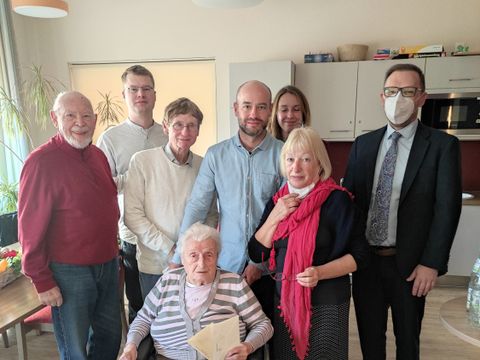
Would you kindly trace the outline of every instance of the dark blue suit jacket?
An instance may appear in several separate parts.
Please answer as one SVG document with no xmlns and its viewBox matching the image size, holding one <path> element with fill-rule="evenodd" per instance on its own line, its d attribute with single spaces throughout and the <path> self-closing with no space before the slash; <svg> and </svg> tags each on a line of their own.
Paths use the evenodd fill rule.
<svg viewBox="0 0 480 360">
<path fill-rule="evenodd" d="M 446 272 L 450 251 L 457 227 L 461 210 L 461 183 L 460 150 L 458 139 L 441 131 L 432 129 L 419 122 L 410 153 L 402 185 L 398 213 L 398 220 L 396 242 L 396 259 L 398 268 L 402 276 L 408 277 L 418 264 L 437 269 L 440 276 Z M 355 196 L 355 200 L 362 213 L 359 226 L 365 226 L 372 193 L 377 155 L 386 127 L 377 130 L 357 138 L 352 147 L 345 177 L 344 184 Z"/>
</svg>

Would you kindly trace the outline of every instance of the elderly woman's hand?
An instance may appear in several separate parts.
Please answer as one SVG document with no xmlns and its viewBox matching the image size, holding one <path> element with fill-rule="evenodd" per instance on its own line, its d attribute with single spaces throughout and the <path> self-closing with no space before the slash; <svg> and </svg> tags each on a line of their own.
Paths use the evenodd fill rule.
<svg viewBox="0 0 480 360">
<path fill-rule="evenodd" d="M 248 355 L 254 350 L 252 345 L 248 343 L 243 342 L 229 350 L 225 358 L 225 360 L 243 360 L 247 359 Z"/>
<path fill-rule="evenodd" d="M 136 360 L 137 358 L 137 349 L 135 344 L 131 343 L 127 343 L 125 346 L 121 355 L 119 358 L 119 360 Z"/>
<path fill-rule="evenodd" d="M 277 224 L 297 209 L 301 201 L 301 200 L 296 193 L 292 193 L 284 196 L 279 199 L 276 204 L 269 216 L 270 219 L 275 221 Z"/>
</svg>

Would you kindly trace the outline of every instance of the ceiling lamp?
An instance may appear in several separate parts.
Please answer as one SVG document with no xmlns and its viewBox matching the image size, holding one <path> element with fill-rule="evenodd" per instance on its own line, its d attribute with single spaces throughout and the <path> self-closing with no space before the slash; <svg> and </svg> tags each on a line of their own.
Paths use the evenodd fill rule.
<svg viewBox="0 0 480 360">
<path fill-rule="evenodd" d="M 242 8 L 255 6 L 261 3 L 264 0 L 192 0 L 194 4 L 198 6 L 210 8 Z"/>
<path fill-rule="evenodd" d="M 17 13 L 21 15 L 40 18 L 57 18 L 66 16 L 68 13 L 68 5 L 65 1 L 61 0 L 12 0 L 11 2 L 13 10 Z"/>
</svg>

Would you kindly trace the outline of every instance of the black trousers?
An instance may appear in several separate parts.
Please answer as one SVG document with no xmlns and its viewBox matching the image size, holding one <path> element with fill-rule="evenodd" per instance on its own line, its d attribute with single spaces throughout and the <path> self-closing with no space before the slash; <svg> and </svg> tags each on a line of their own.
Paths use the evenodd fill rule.
<svg viewBox="0 0 480 360">
<path fill-rule="evenodd" d="M 125 278 L 126 294 L 129 305 L 128 314 L 130 324 L 132 322 L 136 315 L 143 305 L 143 300 L 140 287 L 139 278 L 139 272 L 136 257 L 136 245 L 123 241 L 122 242 L 122 257 L 125 270 Z"/>
<path fill-rule="evenodd" d="M 368 268 L 353 273 L 353 296 L 363 358 L 367 360 L 386 360 L 386 333 L 388 317 L 388 308 L 391 307 L 393 326 L 396 342 L 396 360 L 415 360 L 420 358 L 419 351 L 419 343 L 421 328 L 421 323 L 424 315 L 425 297 L 411 296 L 413 282 L 407 282 L 398 272 L 395 256 L 380 256 L 372 254 L 371 262 Z"/>
<path fill-rule="evenodd" d="M 274 304 L 275 282 L 269 275 L 263 275 L 260 279 L 256 281 L 250 286 L 253 292 L 261 305 L 264 312 L 269 318 L 273 324 Z"/>
</svg>

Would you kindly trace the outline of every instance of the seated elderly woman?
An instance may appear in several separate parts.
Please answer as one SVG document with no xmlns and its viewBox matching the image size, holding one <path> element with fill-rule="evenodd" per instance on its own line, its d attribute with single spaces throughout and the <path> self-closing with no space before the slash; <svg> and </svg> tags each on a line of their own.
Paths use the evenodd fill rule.
<svg viewBox="0 0 480 360">
<path fill-rule="evenodd" d="M 131 325 L 128 334 L 126 344 L 120 359 L 125 360 L 136 359 L 138 345 L 150 332 L 159 359 L 205 359 L 188 344 L 187 340 L 209 324 L 219 322 L 238 315 L 239 317 L 240 344 L 228 351 L 226 360 L 246 359 L 248 355 L 261 347 L 272 337 L 273 328 L 253 293 L 243 278 L 236 274 L 220 270 L 216 265 L 220 247 L 219 235 L 215 229 L 196 222 L 181 236 L 177 244 L 184 267 L 166 272 L 147 296 L 144 305 Z"/>
</svg>

